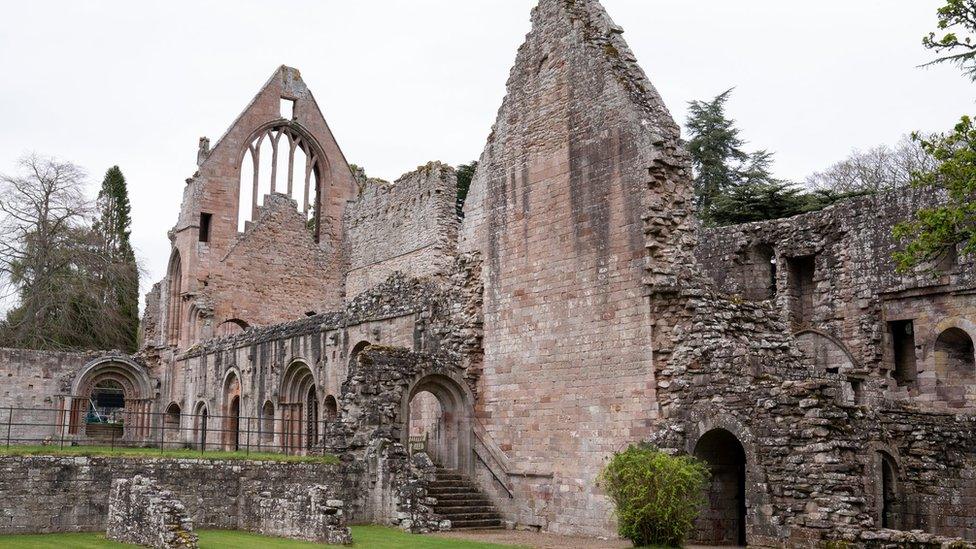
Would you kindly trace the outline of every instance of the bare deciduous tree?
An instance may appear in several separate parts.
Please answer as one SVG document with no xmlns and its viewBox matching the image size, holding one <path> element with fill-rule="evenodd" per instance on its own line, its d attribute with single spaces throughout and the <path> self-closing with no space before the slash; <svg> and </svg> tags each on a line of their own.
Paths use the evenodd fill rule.
<svg viewBox="0 0 976 549">
<path fill-rule="evenodd" d="M 854 150 L 848 158 L 808 177 L 806 181 L 807 186 L 815 190 L 829 191 L 842 193 L 875 192 L 895 189 L 907 186 L 911 183 L 913 173 L 930 171 L 935 165 L 934 159 L 925 152 L 918 142 L 906 135 L 894 146 L 881 145 L 865 151 Z"/>
<path fill-rule="evenodd" d="M 105 275 L 115 268 L 102 252 L 97 233 L 87 224 L 94 205 L 85 197 L 85 173 L 71 162 L 31 155 L 19 161 L 20 173 L 14 176 L 0 175 L 0 232 L 5 236 L 0 241 L 0 272 L 5 298 L 17 300 L 0 329 L 0 345 L 38 349 L 96 349 L 106 347 L 123 323 L 104 302 L 104 289 L 99 287 L 100 281 L 114 279 Z"/>
</svg>

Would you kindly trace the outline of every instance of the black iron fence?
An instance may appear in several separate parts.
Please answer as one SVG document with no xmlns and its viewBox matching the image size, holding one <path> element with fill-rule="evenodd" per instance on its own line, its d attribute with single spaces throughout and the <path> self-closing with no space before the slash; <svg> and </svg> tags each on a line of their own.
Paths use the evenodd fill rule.
<svg viewBox="0 0 976 549">
<path fill-rule="evenodd" d="M 134 448 L 166 450 L 192 450 L 201 452 L 268 452 L 290 454 L 319 454 L 326 421 L 306 416 L 300 406 L 283 405 L 277 415 L 251 416 L 210 414 L 205 411 L 198 414 L 168 412 L 162 413 L 125 410 L 109 418 L 86 409 L 0 407 L 0 443 L 7 448 L 42 445 L 60 448 L 83 447 Z"/>
</svg>

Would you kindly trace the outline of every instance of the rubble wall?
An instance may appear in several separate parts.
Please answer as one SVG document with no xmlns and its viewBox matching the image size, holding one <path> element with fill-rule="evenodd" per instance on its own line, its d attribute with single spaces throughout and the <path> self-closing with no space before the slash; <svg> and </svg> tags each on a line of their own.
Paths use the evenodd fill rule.
<svg viewBox="0 0 976 549">
<path fill-rule="evenodd" d="M 767 299 L 778 309 L 791 331 L 814 330 L 836 340 L 852 358 L 852 365 L 844 372 L 863 378 L 866 399 L 879 404 L 884 398 L 910 401 L 927 409 L 976 409 L 976 373 L 970 380 L 955 384 L 938 361 L 937 339 L 946 330 L 957 327 L 976 340 L 976 328 L 970 320 L 976 308 L 976 273 L 972 259 L 952 252 L 939 264 L 928 264 L 907 273 L 898 273 L 892 255 L 899 245 L 891 235 L 894 223 L 911 218 L 917 209 L 937 199 L 912 188 L 844 201 L 825 210 L 790 218 L 704 230 L 696 253 L 703 269 L 724 293 L 755 301 Z M 898 379 L 895 351 L 896 321 L 912 321 L 910 352 L 915 367 L 910 379 Z M 796 277 L 797 258 L 806 258 L 813 269 L 806 313 L 799 301 L 800 287 Z M 774 278 L 765 295 L 748 285 L 769 281 Z"/>
<path fill-rule="evenodd" d="M 267 492 L 276 493 L 284 486 L 303 485 L 326 485 L 333 491 L 335 499 L 356 500 L 357 478 L 337 466 L 317 464 L 174 459 L 141 459 L 85 457 L 7 456 L 0 458 L 0 497 L 5 502 L 0 512 L 0 534 L 10 534 L 105 531 L 107 523 L 109 496 L 114 479 L 125 479 L 140 475 L 153 479 L 183 504 L 197 529 L 248 529 L 259 522 L 261 508 L 259 494 Z"/>
<path fill-rule="evenodd" d="M 358 199 L 347 208 L 345 220 L 349 265 L 345 280 L 347 296 L 355 296 L 387 279 L 392 273 L 399 271 L 410 277 L 447 277 L 456 258 L 458 222 L 456 211 L 457 184 L 454 169 L 438 162 L 432 162 L 400 178 L 391 185 L 374 180 L 365 185 Z"/>
</svg>

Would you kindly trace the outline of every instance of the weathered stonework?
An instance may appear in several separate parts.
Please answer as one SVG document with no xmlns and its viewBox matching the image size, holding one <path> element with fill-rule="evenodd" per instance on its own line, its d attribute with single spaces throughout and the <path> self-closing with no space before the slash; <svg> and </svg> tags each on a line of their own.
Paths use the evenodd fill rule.
<svg viewBox="0 0 976 549">
<path fill-rule="evenodd" d="M 781 547 L 943 545 L 976 538 L 976 283 L 972 259 L 949 254 L 932 272 L 895 273 L 891 224 L 939 198 L 909 190 L 856 199 L 794 218 L 713 229 L 700 229 L 692 213 L 692 171 L 678 128 L 614 24 L 596 0 L 540 0 L 508 81 L 507 93 L 473 179 L 460 226 L 454 211 L 454 170 L 432 162 L 388 185 L 350 172 L 314 101 L 295 70 L 282 66 L 214 149 L 200 142 L 200 172 L 190 179 L 174 238 L 170 274 L 147 295 L 144 348 L 136 357 L 0 351 L 0 372 L 7 374 L 0 406 L 28 404 L 34 417 L 58 418 L 18 433 L 26 438 L 87 442 L 83 415 L 95 384 L 110 378 L 125 385 L 126 413 L 165 411 L 175 430 L 155 416 L 150 422 L 125 422 L 125 442 L 165 440 L 179 446 L 335 453 L 343 463 L 339 477 L 240 481 L 231 492 L 245 501 L 244 508 L 181 496 L 198 525 L 233 528 L 263 520 L 258 502 L 291 502 L 288 512 L 316 514 L 307 486 L 339 486 L 349 520 L 390 524 L 415 532 L 485 524 L 480 517 L 445 522 L 438 499 L 472 479 L 490 507 L 514 525 L 571 534 L 612 535 L 616 529 L 611 504 L 594 480 L 608 457 L 631 443 L 649 441 L 670 452 L 697 455 L 714 471 L 707 501 L 693 538 L 703 543 Z M 279 139 L 319 155 L 316 210 L 279 179 L 277 190 L 252 201 L 250 218 L 238 232 L 242 161 L 263 146 L 261 139 Z M 34 515 L 79 530 L 102 520 L 49 493 L 41 513 L 16 506 L 4 519 L 10 531 L 45 531 Z M 201 440 L 206 428 L 227 428 L 234 436 Z M 155 477 L 176 484 L 193 481 L 176 472 Z M 295 100 L 291 120 L 278 106 Z M 142 472 L 130 465 L 108 477 Z"/>
<path fill-rule="evenodd" d="M 152 459 L 26 456 L 22 457 L 0 457 L 0 497 L 5 502 L 0 511 L 0 534 L 105 531 L 109 523 L 109 497 L 114 481 L 141 477 L 151 478 L 158 487 L 169 492 L 183 505 L 195 528 L 255 531 L 258 525 L 269 523 L 268 512 L 280 513 L 262 506 L 266 494 L 282 494 L 284 488 L 306 493 L 314 486 L 327 486 L 328 499 L 348 502 L 343 517 L 356 513 L 361 506 L 358 488 L 360 481 L 355 471 L 344 467 L 309 463 L 289 463 L 177 459 Z"/>
<path fill-rule="evenodd" d="M 130 479 L 114 479 L 109 499 L 108 524 L 106 536 L 109 540 L 159 549 L 196 549 L 198 545 L 198 536 L 194 533 L 192 520 L 187 516 L 185 507 L 168 491 L 163 490 L 151 479 L 137 475 Z"/>
<path fill-rule="evenodd" d="M 453 167 L 433 162 L 401 177 L 393 184 L 372 182 L 364 186 L 359 198 L 347 208 L 345 222 L 349 252 L 349 270 L 345 278 L 347 296 L 355 296 L 379 284 L 396 272 L 415 277 L 444 277 L 450 274 L 456 257 L 458 220 L 456 213 L 457 182 Z"/>
<path fill-rule="evenodd" d="M 351 531 L 346 525 L 343 500 L 331 499 L 332 491 L 328 486 L 292 484 L 277 487 L 273 490 L 262 492 L 257 495 L 253 504 L 258 510 L 259 522 L 252 526 L 253 530 L 264 535 L 336 545 L 352 545 Z"/>
</svg>

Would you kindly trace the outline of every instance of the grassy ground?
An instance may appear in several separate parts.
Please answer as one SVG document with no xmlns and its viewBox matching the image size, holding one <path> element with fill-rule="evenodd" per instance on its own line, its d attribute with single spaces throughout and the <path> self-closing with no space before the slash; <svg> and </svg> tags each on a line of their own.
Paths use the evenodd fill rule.
<svg viewBox="0 0 976 549">
<path fill-rule="evenodd" d="M 62 448 L 55 446 L 38 446 L 0 446 L 0 456 L 46 455 L 51 456 L 88 456 L 111 457 L 148 458 L 241 460 L 291 462 L 336 464 L 338 460 L 334 455 L 314 456 L 289 455 L 267 452 L 249 452 L 241 451 L 233 452 L 211 451 L 202 452 L 186 449 L 167 449 L 162 451 L 151 448 L 129 448 L 94 446 L 66 446 Z"/>
<path fill-rule="evenodd" d="M 352 529 L 355 542 L 353 547 L 367 549 L 493 549 L 504 547 L 509 549 L 513 547 L 499 545 L 407 534 L 390 528 L 375 526 L 354 526 Z M 0 547 L 7 549 L 115 549 L 133 547 L 106 540 L 102 534 L 51 534 L 43 535 L 0 536 Z M 297 549 L 323 547 L 322 545 L 276 538 L 272 538 L 239 532 L 210 530 L 199 532 L 201 549 Z"/>
</svg>

